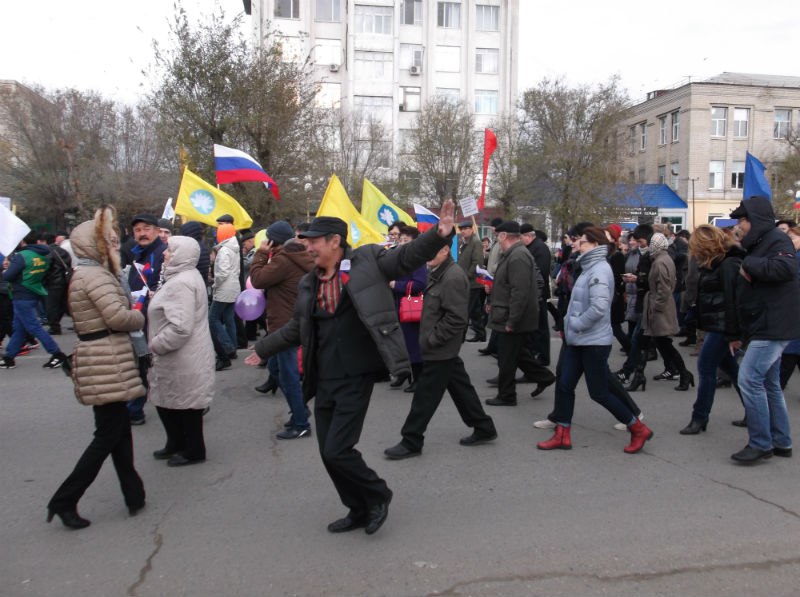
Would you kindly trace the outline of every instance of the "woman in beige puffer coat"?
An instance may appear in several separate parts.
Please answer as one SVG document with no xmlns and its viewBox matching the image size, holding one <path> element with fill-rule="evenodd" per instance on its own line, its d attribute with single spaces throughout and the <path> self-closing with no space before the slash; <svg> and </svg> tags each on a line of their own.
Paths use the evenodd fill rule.
<svg viewBox="0 0 800 597">
<path fill-rule="evenodd" d="M 78 261 L 69 288 L 68 301 L 78 339 L 72 357 L 72 377 L 78 402 L 93 406 L 96 427 L 93 440 L 84 452 L 72 472 L 48 503 L 48 522 L 57 514 L 66 527 L 77 529 L 86 527 L 91 523 L 77 514 L 77 503 L 99 472 L 105 459 L 111 455 L 129 512 L 133 517 L 145 504 L 145 493 L 142 481 L 134 467 L 132 437 L 126 401 L 141 395 L 145 392 L 141 381 L 128 332 L 142 329 L 145 319 L 140 312 L 131 310 L 130 301 L 119 282 L 120 263 L 115 212 L 111 206 L 98 209 L 94 220 L 81 223 L 70 235 L 71 245 Z"/>
<path fill-rule="evenodd" d="M 157 290 L 148 307 L 148 329 L 149 347 L 153 354 L 153 366 L 149 372 L 150 399 L 155 406 L 166 432 L 167 438 L 165 447 L 154 452 L 155 459 L 168 459 L 168 466 L 180 466 L 205 461 L 206 455 L 203 433 L 203 411 L 212 401 L 214 390 L 214 350 L 209 330 L 206 286 L 196 267 L 200 252 L 200 245 L 191 237 L 174 236 L 169 239 L 164 258 L 162 286 Z"/>
</svg>

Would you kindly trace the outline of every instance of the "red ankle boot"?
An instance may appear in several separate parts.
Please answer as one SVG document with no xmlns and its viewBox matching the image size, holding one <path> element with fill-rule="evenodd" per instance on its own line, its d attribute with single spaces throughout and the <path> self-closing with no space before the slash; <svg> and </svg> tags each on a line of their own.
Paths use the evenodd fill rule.
<svg viewBox="0 0 800 597">
<path fill-rule="evenodd" d="M 537 448 L 541 450 L 551 450 L 556 449 L 569 450 L 573 447 L 571 445 L 570 428 L 561 425 L 557 425 L 553 436 L 547 441 L 537 443 Z"/>
<path fill-rule="evenodd" d="M 647 441 L 653 437 L 654 433 L 643 423 L 638 419 L 634 424 L 630 425 L 629 428 L 631 435 L 631 443 L 624 448 L 624 452 L 631 454 L 639 452 Z"/>
</svg>

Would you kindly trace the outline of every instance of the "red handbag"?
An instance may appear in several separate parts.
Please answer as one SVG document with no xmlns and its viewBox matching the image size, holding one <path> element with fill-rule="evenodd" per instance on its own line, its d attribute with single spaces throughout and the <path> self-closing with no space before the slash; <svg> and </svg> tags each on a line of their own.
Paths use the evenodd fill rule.
<svg viewBox="0 0 800 597">
<path fill-rule="evenodd" d="M 423 307 L 423 294 L 412 296 L 411 294 L 412 282 L 408 282 L 406 289 L 406 295 L 400 299 L 399 314 L 399 321 L 403 323 L 418 323 L 421 319 Z"/>
</svg>

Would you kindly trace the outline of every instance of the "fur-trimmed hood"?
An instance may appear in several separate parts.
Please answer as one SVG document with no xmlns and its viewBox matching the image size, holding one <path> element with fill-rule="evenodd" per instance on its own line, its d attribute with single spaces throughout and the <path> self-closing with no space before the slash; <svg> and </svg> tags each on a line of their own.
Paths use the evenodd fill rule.
<svg viewBox="0 0 800 597">
<path fill-rule="evenodd" d="M 116 234 L 117 223 L 115 210 L 109 206 L 103 206 L 96 211 L 94 219 L 82 223 L 75 228 L 70 235 L 71 247 L 76 257 L 94 260 L 117 276 L 121 270 L 119 250 L 112 244 L 111 240 Z"/>
</svg>

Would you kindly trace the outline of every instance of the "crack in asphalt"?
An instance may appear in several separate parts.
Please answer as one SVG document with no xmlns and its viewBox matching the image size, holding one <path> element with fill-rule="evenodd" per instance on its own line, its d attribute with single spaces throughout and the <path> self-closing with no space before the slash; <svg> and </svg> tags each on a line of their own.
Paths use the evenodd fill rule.
<svg viewBox="0 0 800 597">
<path fill-rule="evenodd" d="M 234 474 L 233 469 L 228 473 L 220 476 L 208 484 L 209 487 L 212 487 L 224 484 L 226 482 L 232 478 Z"/>
<path fill-rule="evenodd" d="M 634 582 L 640 582 L 660 579 L 683 574 L 690 574 L 723 571 L 738 571 L 745 570 L 752 571 L 765 570 L 776 567 L 800 564 L 800 557 L 748 562 L 727 563 L 708 565 L 696 565 L 674 568 L 660 571 L 628 573 L 616 575 L 608 575 L 581 573 L 573 573 L 566 571 L 553 571 L 527 575 L 489 576 L 456 583 L 444 590 L 427 594 L 426 597 L 459 596 L 460 590 L 479 583 L 493 583 L 528 582 L 554 579 L 572 579 L 587 580 L 605 583 Z"/>
<path fill-rule="evenodd" d="M 149 572 L 152 572 L 152 562 L 153 560 L 160 550 L 163 544 L 163 537 L 159 530 L 161 522 L 154 526 L 153 533 L 153 542 L 155 547 L 145 560 L 144 566 L 140 569 L 137 581 L 130 586 L 127 591 L 127 595 L 130 597 L 136 597 L 138 588 L 143 584 Z"/>
</svg>

